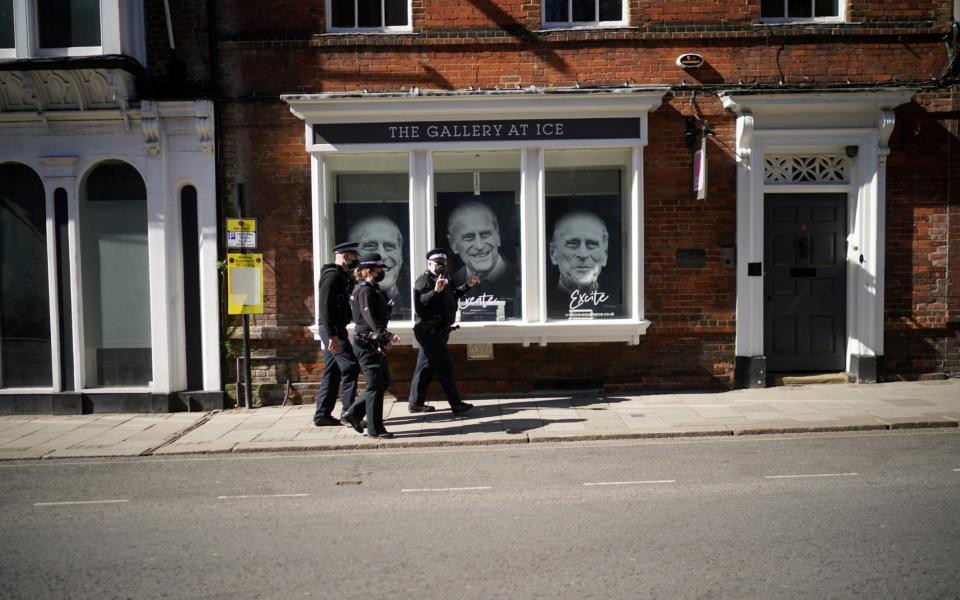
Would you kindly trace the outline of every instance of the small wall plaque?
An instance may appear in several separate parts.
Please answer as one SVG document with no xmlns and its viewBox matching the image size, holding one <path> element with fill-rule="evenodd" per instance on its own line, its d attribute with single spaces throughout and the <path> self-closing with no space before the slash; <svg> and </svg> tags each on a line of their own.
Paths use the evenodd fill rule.
<svg viewBox="0 0 960 600">
<path fill-rule="evenodd" d="M 484 344 L 467 344 L 467 356 L 468 360 L 492 360 L 494 357 L 493 343 L 486 343 Z"/>
</svg>

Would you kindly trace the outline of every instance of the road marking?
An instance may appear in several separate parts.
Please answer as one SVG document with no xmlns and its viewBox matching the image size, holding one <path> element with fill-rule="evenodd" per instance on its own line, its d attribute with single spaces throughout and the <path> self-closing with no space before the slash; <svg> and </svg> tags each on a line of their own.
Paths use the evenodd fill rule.
<svg viewBox="0 0 960 600">
<path fill-rule="evenodd" d="M 32 504 L 35 506 L 54 506 L 77 505 L 106 504 L 126 503 L 130 500 L 124 499 L 118 499 L 114 500 L 106 500 L 84 501 L 75 501 L 53 502 L 40 502 Z"/>
<path fill-rule="evenodd" d="M 274 498 L 297 497 L 305 497 L 310 495 L 307 493 L 300 493 L 296 494 L 282 494 L 260 495 L 246 495 L 224 496 L 218 496 L 218 499 L 222 500 L 229 499 L 241 499 L 264 498 Z"/>
<path fill-rule="evenodd" d="M 953 471 L 958 472 L 960 472 L 960 468 L 956 469 L 953 469 Z"/>
<path fill-rule="evenodd" d="M 832 473 L 810 474 L 788 475 L 768 475 L 764 477 L 767 479 L 780 479 L 803 478 L 833 477 L 859 476 L 855 471 L 850 473 Z"/>
<path fill-rule="evenodd" d="M 401 489 L 401 493 L 426 492 L 439 492 L 462 491 L 471 491 L 488 490 L 492 489 L 491 486 L 476 486 L 474 487 L 460 487 L 438 488 L 423 488 Z"/>
<path fill-rule="evenodd" d="M 655 480 L 633 481 L 602 482 L 592 482 L 582 484 L 585 486 L 602 486 L 625 485 L 659 484 L 672 483 L 676 483 L 676 480 Z"/>
</svg>

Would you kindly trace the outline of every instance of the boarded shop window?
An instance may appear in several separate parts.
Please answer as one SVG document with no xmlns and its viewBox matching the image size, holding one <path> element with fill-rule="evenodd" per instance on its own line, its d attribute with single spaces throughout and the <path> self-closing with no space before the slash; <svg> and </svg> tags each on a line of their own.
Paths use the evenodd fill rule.
<svg viewBox="0 0 960 600">
<path fill-rule="evenodd" d="M 594 25 L 625 24 L 624 4 L 623 0 L 543 0 L 543 20 L 545 25 L 554 27 Z"/>
<path fill-rule="evenodd" d="M 546 202 L 545 207 L 545 236 L 547 317 L 552 320 L 588 320 L 626 317 L 628 304 L 626 294 L 630 259 L 627 242 L 630 233 L 623 228 L 628 207 L 627 197 L 630 152 L 626 150 L 599 150 L 595 151 L 549 151 L 545 153 Z"/>
<path fill-rule="evenodd" d="M 328 172 L 327 192 L 333 203 L 333 239 L 338 243 L 345 241 L 358 241 L 360 254 L 379 253 L 388 267 L 380 286 L 393 302 L 392 320 L 399 321 L 412 320 L 412 277 L 409 238 L 410 221 L 408 159 L 408 154 L 367 154 L 363 155 L 338 155 L 325 158 Z"/>
<path fill-rule="evenodd" d="M 329 26 L 331 30 L 409 30 L 410 22 L 409 16 L 410 12 L 409 0 L 327 0 L 327 13 L 329 17 Z"/>
<path fill-rule="evenodd" d="M 481 280 L 459 303 L 460 321 L 499 321 L 519 319 L 522 312 L 519 262 L 520 252 L 520 205 L 521 183 L 519 150 L 495 152 L 438 152 L 434 154 L 434 238 L 436 246 L 448 248 L 451 252 L 449 263 L 453 284 L 462 286 L 472 274 L 477 275 Z"/>
</svg>

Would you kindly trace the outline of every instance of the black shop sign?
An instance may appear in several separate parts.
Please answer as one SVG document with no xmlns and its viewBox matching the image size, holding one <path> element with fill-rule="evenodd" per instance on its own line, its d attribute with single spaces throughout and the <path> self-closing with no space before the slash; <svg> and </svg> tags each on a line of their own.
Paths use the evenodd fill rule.
<svg viewBox="0 0 960 600">
<path fill-rule="evenodd" d="M 542 140 L 630 139 L 640 138 L 642 121 L 638 118 L 599 118 L 593 119 L 494 120 L 486 121 L 435 121 L 317 124 L 313 125 L 314 143 L 335 145 L 358 144 L 385 144 L 463 142 L 486 142 Z"/>
</svg>

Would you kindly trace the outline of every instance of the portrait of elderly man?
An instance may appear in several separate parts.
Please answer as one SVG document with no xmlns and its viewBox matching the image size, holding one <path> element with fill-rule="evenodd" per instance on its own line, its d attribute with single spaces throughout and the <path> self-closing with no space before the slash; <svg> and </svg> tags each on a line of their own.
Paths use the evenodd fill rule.
<svg viewBox="0 0 960 600">
<path fill-rule="evenodd" d="M 501 236 L 498 220 L 492 209 L 484 203 L 472 200 L 461 203 L 451 212 L 447 221 L 447 238 L 451 249 L 464 265 L 453 274 L 452 279 L 455 285 L 463 285 L 473 275 L 480 277 L 480 282 L 469 295 L 489 294 L 497 298 L 510 299 L 516 295 L 516 269 L 506 260 L 501 251 Z"/>
<path fill-rule="evenodd" d="M 394 301 L 392 319 L 410 318 L 409 305 L 409 293 L 401 283 L 404 263 L 403 250 L 403 233 L 396 223 L 389 218 L 381 215 L 375 215 L 358 220 L 349 227 L 346 238 L 358 243 L 359 254 L 380 254 L 387 269 L 383 280 L 378 286 L 387 295 L 388 299 Z"/>
<path fill-rule="evenodd" d="M 619 296 L 619 290 L 601 290 L 600 278 L 603 268 L 607 265 L 610 236 L 605 222 L 594 213 L 582 210 L 575 210 L 564 215 L 555 223 L 548 249 L 551 263 L 558 268 L 559 275 L 555 291 L 550 296 L 548 309 L 552 316 L 561 315 L 575 309 L 612 309 L 615 304 L 614 298 Z"/>
</svg>

